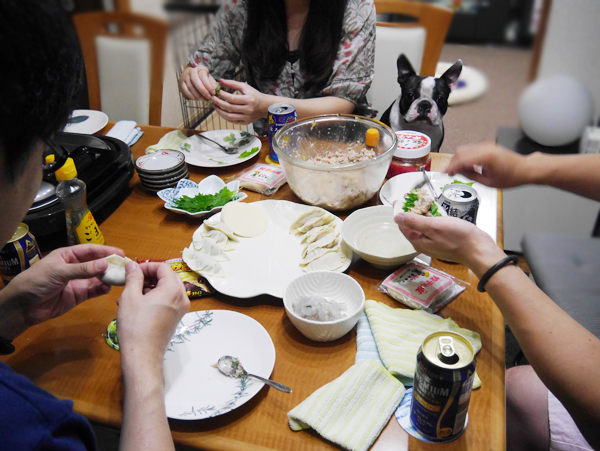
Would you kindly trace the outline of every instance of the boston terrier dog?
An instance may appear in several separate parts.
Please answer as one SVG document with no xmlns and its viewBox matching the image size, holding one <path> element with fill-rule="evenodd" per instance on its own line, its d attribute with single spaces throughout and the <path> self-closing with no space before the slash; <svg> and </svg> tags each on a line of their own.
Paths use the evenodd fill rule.
<svg viewBox="0 0 600 451">
<path fill-rule="evenodd" d="M 386 111 L 380 121 L 391 127 L 393 131 L 408 130 L 418 131 L 429 136 L 432 140 L 431 147 L 432 152 L 438 152 L 444 137 L 443 117 L 448 109 L 448 100 L 451 90 L 450 85 L 457 81 L 462 70 L 462 61 L 458 60 L 439 78 L 418 76 L 415 72 L 411 64 L 404 54 L 400 54 L 397 60 L 398 78 L 402 93 Z"/>
</svg>

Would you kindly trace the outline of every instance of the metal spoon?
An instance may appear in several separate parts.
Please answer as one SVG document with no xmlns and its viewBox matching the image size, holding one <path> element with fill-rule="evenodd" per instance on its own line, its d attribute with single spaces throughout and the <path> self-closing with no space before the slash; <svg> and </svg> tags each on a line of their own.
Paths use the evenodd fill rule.
<svg viewBox="0 0 600 451">
<path fill-rule="evenodd" d="M 280 383 L 269 380 L 256 375 L 247 373 L 237 358 L 229 356 L 223 356 L 218 361 L 217 366 L 220 371 L 227 376 L 237 378 L 249 376 L 253 377 L 278 390 L 288 393 L 293 392 L 290 388 Z"/>
<path fill-rule="evenodd" d="M 216 145 L 227 154 L 236 154 L 238 151 L 238 149 L 229 146 L 225 146 L 201 134 L 197 134 L 196 136 L 212 143 Z"/>
</svg>

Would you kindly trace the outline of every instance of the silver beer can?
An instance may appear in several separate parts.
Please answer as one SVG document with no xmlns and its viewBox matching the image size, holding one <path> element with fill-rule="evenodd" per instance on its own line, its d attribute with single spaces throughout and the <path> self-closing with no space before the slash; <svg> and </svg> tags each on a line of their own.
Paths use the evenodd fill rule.
<svg viewBox="0 0 600 451">
<path fill-rule="evenodd" d="M 464 184 L 449 184 L 444 187 L 440 197 L 439 202 L 448 215 L 448 216 L 461 218 L 475 225 L 479 206 L 478 193 L 472 186 Z"/>
</svg>

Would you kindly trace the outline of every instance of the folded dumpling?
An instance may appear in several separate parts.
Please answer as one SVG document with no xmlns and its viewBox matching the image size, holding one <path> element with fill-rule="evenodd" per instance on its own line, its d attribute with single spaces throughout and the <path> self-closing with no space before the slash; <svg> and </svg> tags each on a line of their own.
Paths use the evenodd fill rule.
<svg viewBox="0 0 600 451">
<path fill-rule="evenodd" d="M 203 253 L 187 248 L 185 248 L 182 253 L 182 259 L 188 266 L 192 270 L 204 276 L 226 277 L 230 274 L 215 259 Z"/>
<path fill-rule="evenodd" d="M 328 252 L 320 257 L 312 261 L 302 268 L 304 272 L 319 271 L 323 270 L 328 271 L 332 271 L 336 270 L 340 268 L 346 263 L 347 259 L 345 255 L 341 252 Z"/>
<path fill-rule="evenodd" d="M 201 238 L 201 239 L 193 241 L 193 246 L 195 251 L 203 253 L 213 258 L 217 261 L 229 261 L 229 258 L 221 247 L 211 239 L 206 237 Z"/>
<path fill-rule="evenodd" d="M 105 258 L 108 262 L 108 266 L 104 273 L 100 278 L 101 281 L 107 284 L 115 286 L 124 286 L 126 279 L 126 272 L 125 268 L 128 262 L 131 262 L 132 260 L 126 257 L 122 257 L 117 254 L 113 254 Z"/>
<path fill-rule="evenodd" d="M 321 209 L 316 209 L 311 211 L 314 213 L 310 214 L 306 213 L 297 219 L 290 228 L 290 233 L 297 235 L 305 234 L 313 228 L 327 225 L 333 222 L 335 218 L 333 215 Z M 322 214 L 317 214 L 319 212 Z"/>
<path fill-rule="evenodd" d="M 309 244 L 317 240 L 327 233 L 331 232 L 335 232 L 335 224 L 331 223 L 327 225 L 315 227 L 313 228 L 303 235 L 301 242 L 303 244 Z"/>
<path fill-rule="evenodd" d="M 218 245 L 218 246 L 225 251 L 229 251 L 235 248 L 232 241 L 222 232 L 218 230 L 214 229 L 208 229 L 203 223 L 194 233 L 192 239 L 194 242 L 199 241 L 203 238 L 208 238 Z"/>
<path fill-rule="evenodd" d="M 321 248 L 335 247 L 337 245 L 339 233 L 331 232 L 324 235 L 319 239 L 305 246 L 301 256 L 305 259 L 306 255 L 312 252 L 316 249 Z"/>
<path fill-rule="evenodd" d="M 204 226 L 209 229 L 217 230 L 225 234 L 227 238 L 233 241 L 239 241 L 232 231 L 229 226 L 222 222 L 212 218 L 204 221 Z"/>
</svg>

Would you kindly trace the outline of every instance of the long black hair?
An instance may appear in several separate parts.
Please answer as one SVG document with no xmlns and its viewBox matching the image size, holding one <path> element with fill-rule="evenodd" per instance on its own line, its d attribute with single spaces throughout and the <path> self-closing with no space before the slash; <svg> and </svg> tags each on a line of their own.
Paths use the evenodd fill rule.
<svg viewBox="0 0 600 451">
<path fill-rule="evenodd" d="M 289 48 L 287 37 L 287 21 L 285 0 L 247 0 L 248 18 L 242 46 L 245 63 L 251 76 L 257 81 L 273 81 L 279 76 L 288 56 Z M 311 0 L 308 14 L 301 34 L 299 48 L 300 66 L 306 75 L 304 90 L 313 95 L 321 89 L 330 77 L 342 36 L 343 22 L 347 0 Z"/>
<path fill-rule="evenodd" d="M 5 175 L 13 182 L 20 174 L 36 144 L 41 140 L 47 140 L 67 122 L 72 109 L 72 103 L 81 86 L 84 64 L 76 33 L 71 22 L 57 0 L 0 0 L 0 59 L 2 66 L 0 73 L 0 157 L 4 161 Z"/>
</svg>

